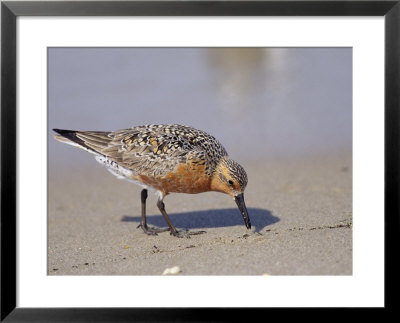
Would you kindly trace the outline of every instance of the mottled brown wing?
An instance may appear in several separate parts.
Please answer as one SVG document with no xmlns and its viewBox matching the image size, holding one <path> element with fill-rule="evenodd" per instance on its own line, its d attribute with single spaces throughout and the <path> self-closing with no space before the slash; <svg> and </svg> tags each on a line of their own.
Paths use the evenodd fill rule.
<svg viewBox="0 0 400 323">
<path fill-rule="evenodd" d="M 200 130 L 185 126 L 184 125 L 151 125 L 141 126 L 133 128 L 129 131 L 123 130 L 115 133 L 115 140 L 122 143 L 126 158 L 122 162 L 136 162 L 140 164 L 142 168 L 151 168 L 157 173 L 163 173 L 173 170 L 179 163 L 189 163 L 193 165 L 205 165 L 205 171 L 210 174 L 222 156 L 228 155 L 226 151 L 216 138 Z M 144 161 L 136 161 L 143 156 L 146 157 Z M 130 169 L 138 166 L 129 165 Z"/>
<path fill-rule="evenodd" d="M 221 156 L 228 155 L 223 147 L 215 138 L 204 132 L 199 130 L 184 126 L 176 125 L 147 125 L 111 132 L 77 132 L 76 135 L 88 147 L 118 163 L 125 168 L 133 170 L 139 174 L 145 174 L 155 176 L 159 176 L 174 170 L 177 165 L 183 163 L 192 163 L 206 166 L 206 171 L 210 171 Z"/>
<path fill-rule="evenodd" d="M 132 129 L 126 129 L 115 132 L 77 132 L 76 135 L 88 147 L 116 162 L 123 167 L 134 171 L 138 174 L 143 174 L 151 176 L 160 176 L 174 169 L 177 164 L 186 162 L 187 151 L 183 151 L 179 145 L 172 144 L 172 139 L 167 136 L 162 136 L 154 131 L 143 128 L 143 130 L 137 127 Z"/>
</svg>

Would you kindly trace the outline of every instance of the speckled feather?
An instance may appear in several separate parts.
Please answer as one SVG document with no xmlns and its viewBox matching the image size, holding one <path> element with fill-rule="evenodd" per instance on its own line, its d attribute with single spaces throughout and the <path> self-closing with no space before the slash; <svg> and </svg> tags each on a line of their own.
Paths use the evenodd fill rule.
<svg viewBox="0 0 400 323">
<path fill-rule="evenodd" d="M 200 130 L 195 129 L 191 127 L 179 125 L 145 125 L 112 132 L 103 132 L 81 131 L 76 132 L 76 136 L 81 140 L 86 147 L 107 157 L 121 166 L 127 169 L 133 170 L 138 174 L 155 177 L 165 176 L 165 174 L 174 170 L 179 163 L 190 163 L 194 165 L 204 165 L 207 174 L 211 175 L 221 158 L 228 155 L 225 149 L 216 138 Z"/>
</svg>

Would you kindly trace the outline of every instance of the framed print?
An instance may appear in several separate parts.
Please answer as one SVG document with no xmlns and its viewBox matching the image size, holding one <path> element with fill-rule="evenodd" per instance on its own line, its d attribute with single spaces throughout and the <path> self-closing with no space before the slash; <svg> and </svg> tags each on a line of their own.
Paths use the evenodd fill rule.
<svg viewBox="0 0 400 323">
<path fill-rule="evenodd" d="M 1 136 L 2 140 L 1 255 L 1 319 L 9 322 L 32 319 L 57 321 L 196 320 L 227 320 L 239 310 L 274 307 L 392 307 L 387 280 L 396 280 L 390 271 L 395 243 L 390 242 L 398 232 L 398 194 L 399 22 L 400 4 L 396 1 L 304 1 L 288 2 L 260 1 L 210 1 L 39 2 L 7 1 L 2 2 L 2 63 Z"/>
</svg>

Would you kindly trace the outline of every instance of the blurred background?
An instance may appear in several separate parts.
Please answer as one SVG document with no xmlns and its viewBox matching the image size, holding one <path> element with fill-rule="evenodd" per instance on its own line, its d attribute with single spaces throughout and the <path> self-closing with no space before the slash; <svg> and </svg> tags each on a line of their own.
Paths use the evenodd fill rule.
<svg viewBox="0 0 400 323">
<path fill-rule="evenodd" d="M 83 130 L 116 130 L 144 124 L 173 123 L 188 125 L 205 131 L 218 138 L 233 158 L 239 161 L 279 157 L 286 158 L 338 152 L 352 152 L 352 48 L 48 48 L 48 98 L 49 166 L 72 167 L 93 162 L 91 156 L 81 150 L 68 147 L 54 140 L 52 128 Z"/>
<path fill-rule="evenodd" d="M 49 161 L 48 184 L 48 273 L 56 275 L 131 274 L 159 275 L 167 268 L 177 265 L 188 275 L 223 274 L 350 275 L 352 271 L 352 48 L 48 48 L 48 143 Z M 96 162 L 87 152 L 61 143 L 53 139 L 52 128 L 83 130 L 116 130 L 151 123 L 178 123 L 201 129 L 215 136 L 224 145 L 231 157 L 244 167 L 249 179 L 245 194 L 254 234 L 245 229 L 239 210 L 229 196 L 212 192 L 197 194 L 171 194 L 165 200 L 170 219 L 178 228 L 205 229 L 208 233 L 188 239 L 175 239 L 166 233 L 150 238 L 137 229 L 141 216 L 140 187 L 117 179 Z M 156 205 L 156 196 L 150 193 L 146 209 L 150 225 L 165 227 L 165 222 Z"/>
</svg>

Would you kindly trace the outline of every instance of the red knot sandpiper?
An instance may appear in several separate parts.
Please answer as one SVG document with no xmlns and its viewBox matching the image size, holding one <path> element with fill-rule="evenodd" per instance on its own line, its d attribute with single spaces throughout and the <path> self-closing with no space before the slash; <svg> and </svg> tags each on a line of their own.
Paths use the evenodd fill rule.
<svg viewBox="0 0 400 323">
<path fill-rule="evenodd" d="M 94 155 L 95 159 L 106 167 L 112 174 L 121 179 L 126 179 L 143 187 L 141 194 L 141 221 L 139 225 L 147 235 L 156 235 L 160 232 L 169 231 L 171 235 L 178 237 L 190 237 L 190 235 L 203 233 L 206 231 L 178 231 L 172 223 L 165 210 L 164 197 L 170 193 L 188 193 L 192 194 L 211 191 L 226 193 L 234 199 L 243 217 L 246 228 L 250 229 L 251 225 L 243 194 L 247 184 L 247 175 L 243 167 L 229 157 L 225 149 L 217 139 L 203 131 L 186 126 L 170 124 L 166 125 L 150 125 L 138 126 L 112 132 L 88 131 L 80 131 L 53 129 L 58 135 L 53 136 L 60 141 L 81 148 Z M 169 228 L 155 228 L 147 226 L 146 215 L 147 189 L 155 189 L 158 193 L 157 205 Z"/>
</svg>

